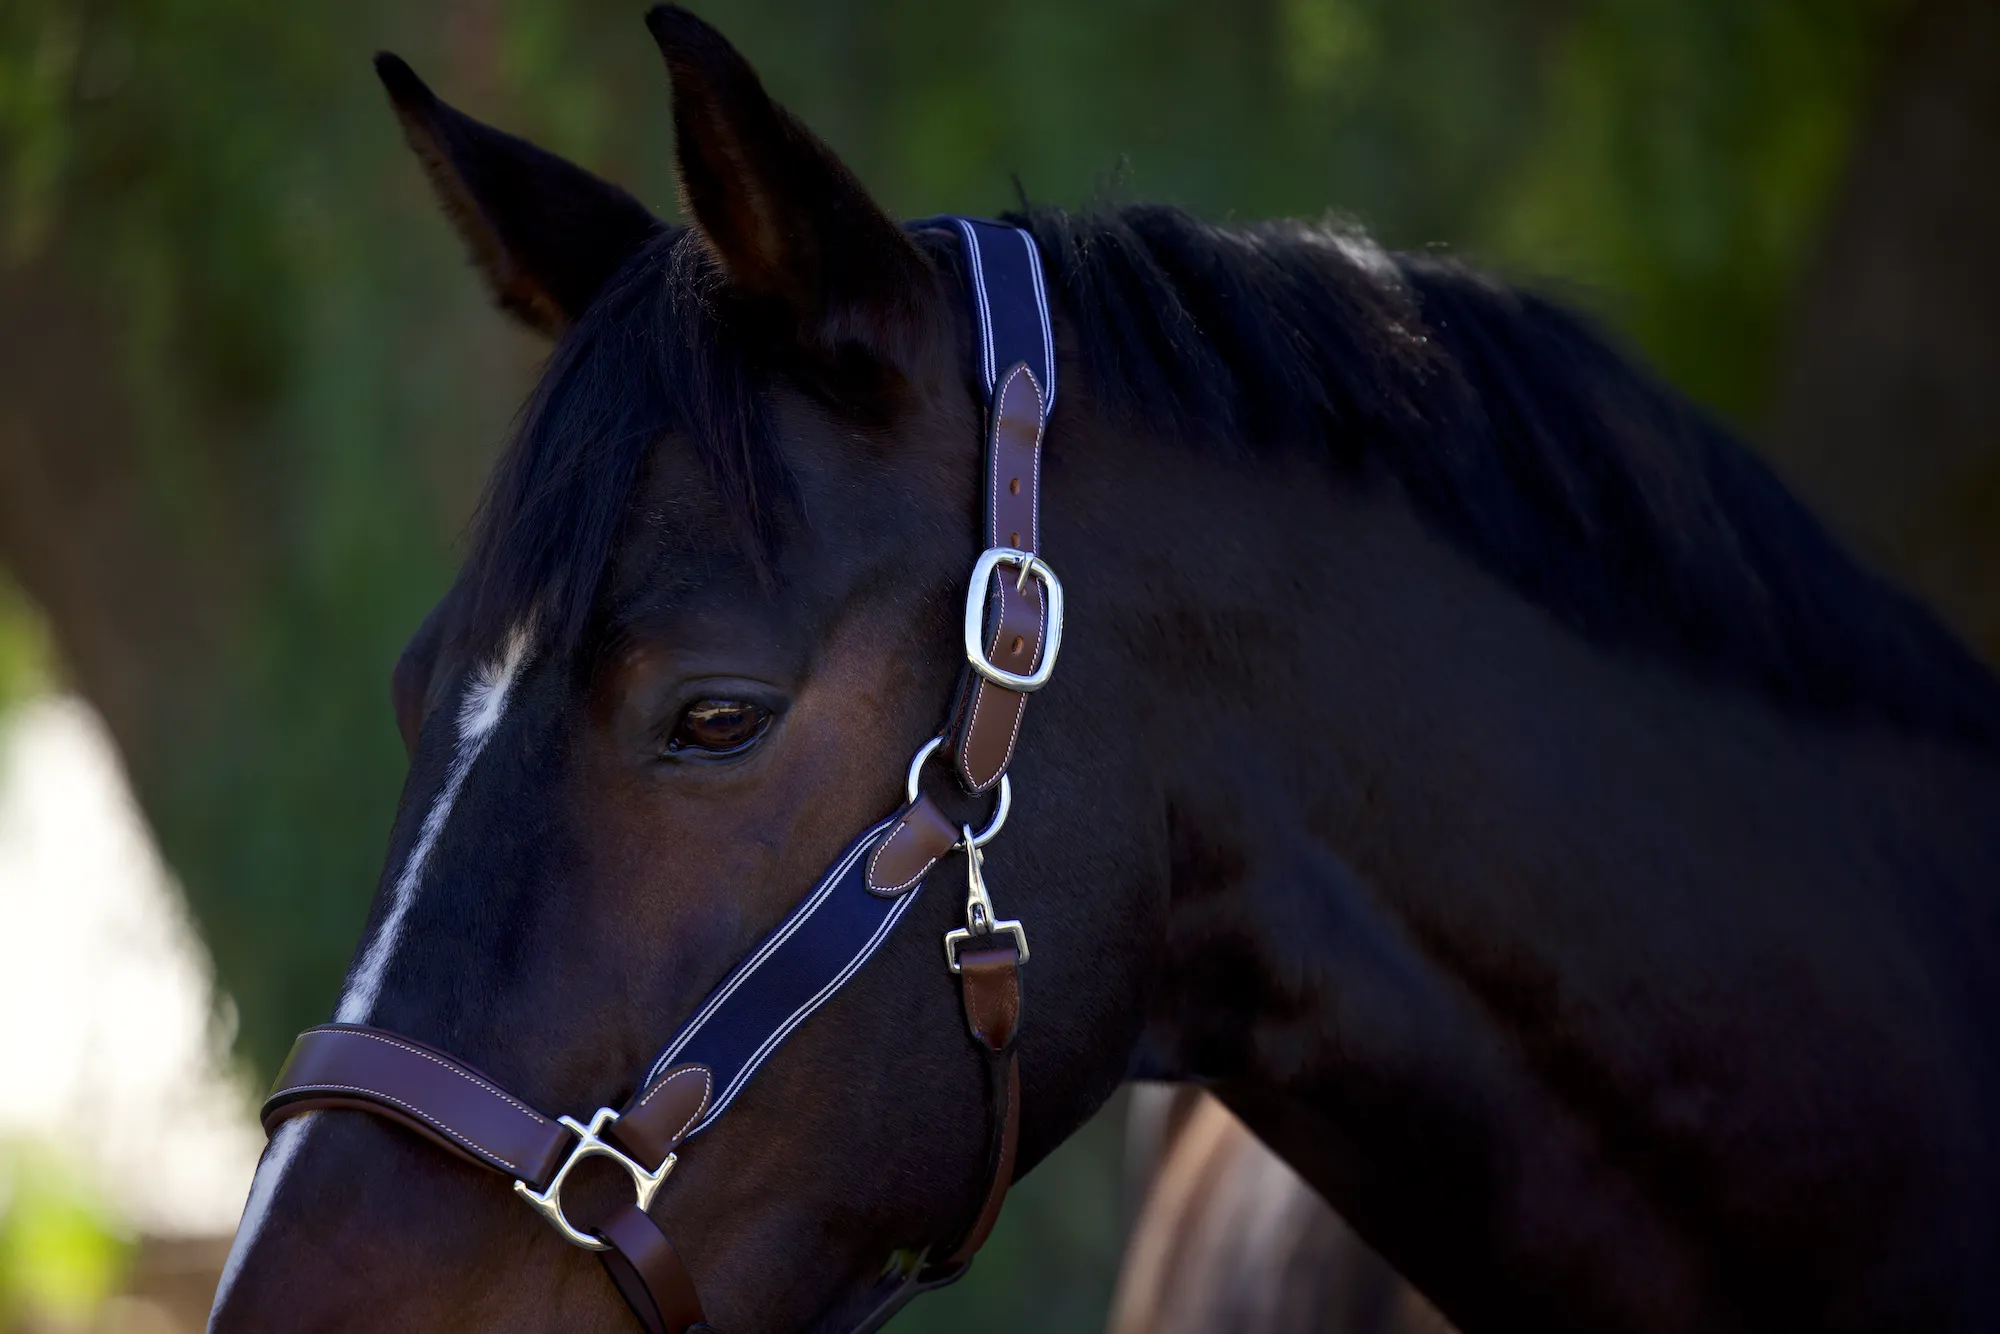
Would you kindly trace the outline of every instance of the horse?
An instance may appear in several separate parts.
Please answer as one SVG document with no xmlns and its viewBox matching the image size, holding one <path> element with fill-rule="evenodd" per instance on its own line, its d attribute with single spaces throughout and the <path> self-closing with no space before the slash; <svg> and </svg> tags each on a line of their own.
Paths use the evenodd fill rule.
<svg viewBox="0 0 2000 1334">
<path fill-rule="evenodd" d="M 377 63 L 405 132 L 500 305 L 556 342 L 489 488 L 463 570 L 396 664 L 391 695 L 411 761 L 376 897 L 335 1015 L 529 1115 L 645 1102 L 672 1072 L 646 1063 L 866 827 L 923 808 L 956 844 L 870 960 L 778 1049 L 725 1118 L 668 1157 L 601 1162 L 620 1220 L 667 1234 L 713 1328 L 848 1330 L 1083 1121 L 1128 1077 L 1205 1085 L 1462 1330 L 1992 1329 L 2000 1314 L 2000 686 L 1928 611 L 1850 556 L 1750 452 L 1562 306 L 1435 256 L 1394 256 L 1348 230 L 1283 222 L 1216 227 L 1164 206 L 1018 211 L 1053 340 L 1045 412 L 1034 556 L 982 538 L 983 336 L 962 228 L 895 222 L 714 29 L 671 5 L 647 16 L 668 68 L 685 225 L 663 223 L 615 185 L 449 108 L 393 56 Z M 259 1167 L 211 1315 L 211 1330 L 628 1330 L 634 1317 L 603 1272 L 490 1173 L 385 1120 L 328 1106 L 279 1123 Z M 1069 580 L 1061 667 L 1006 736 L 1017 784 L 1005 839 L 970 851 L 997 800 L 913 774 L 981 652 L 979 600 L 1035 590 L 1048 626 L 1057 565 Z M 1029 1005 L 967 1024 L 940 942 L 1004 915 Z M 613 1134 L 572 1122 L 564 1171 Z"/>
<path fill-rule="evenodd" d="M 1326 1205 L 1317 1192 L 1263 1145 L 1219 1102 L 1192 1085 L 1143 1085 L 1134 1090 L 1128 1121 L 1128 1169 L 1142 1198 L 1126 1248 L 1107 1326 L 1108 1334 L 1198 1334 L 1223 1328 L 1235 1334 L 1454 1334 L 1448 1322 Z"/>
</svg>

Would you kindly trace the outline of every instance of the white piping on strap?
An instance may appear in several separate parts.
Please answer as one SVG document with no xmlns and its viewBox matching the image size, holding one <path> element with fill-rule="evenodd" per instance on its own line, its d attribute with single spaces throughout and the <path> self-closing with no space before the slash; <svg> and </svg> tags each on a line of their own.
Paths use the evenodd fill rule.
<svg viewBox="0 0 2000 1334">
<path fill-rule="evenodd" d="M 718 1009 L 760 968 L 767 959 L 813 916 L 857 858 L 870 849 L 872 840 L 896 818 L 892 816 L 883 820 L 864 834 L 834 868 L 823 879 L 809 898 L 728 980 L 704 1005 L 656 1061 L 647 1074 L 648 1085 L 674 1062 L 680 1053 Z"/>
<path fill-rule="evenodd" d="M 1032 236 L 1025 229 L 1016 231 L 1027 249 L 1030 274 L 1041 326 L 1045 365 L 1044 395 L 1041 403 L 1042 419 L 1045 424 L 1052 411 L 1056 390 L 1055 348 L 1040 253 Z"/>
<path fill-rule="evenodd" d="M 978 306 L 979 326 L 984 381 L 990 393 L 994 387 L 997 376 L 989 300 L 984 279 L 981 247 L 973 224 L 964 218 L 955 219 L 967 247 L 967 258 Z"/>
<path fill-rule="evenodd" d="M 839 973 L 801 1006 L 767 1038 L 732 1080 L 716 1103 L 702 1119 L 692 1134 L 698 1134 L 723 1113 L 772 1052 L 801 1024 L 821 1007 L 869 960 L 920 894 L 915 891 L 898 900 L 860 951 Z"/>
</svg>

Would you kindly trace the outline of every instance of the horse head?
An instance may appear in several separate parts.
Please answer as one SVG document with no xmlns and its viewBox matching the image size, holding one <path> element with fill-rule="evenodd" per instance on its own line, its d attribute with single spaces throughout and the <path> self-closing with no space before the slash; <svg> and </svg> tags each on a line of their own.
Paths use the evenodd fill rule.
<svg viewBox="0 0 2000 1334">
<path fill-rule="evenodd" d="M 900 807 L 908 764 L 947 717 L 964 666 L 958 625 L 980 533 L 983 404 L 953 235 L 893 223 L 828 148 L 772 99 L 729 43 L 683 10 L 660 8 L 648 20 L 670 70 L 685 228 L 666 226 L 618 187 L 444 105 L 394 56 L 377 63 L 409 140 L 502 307 L 556 339 L 552 359 L 491 486 L 471 559 L 396 666 L 393 695 L 411 765 L 375 903 L 335 1017 L 459 1058 L 527 1105 L 583 1115 L 631 1097 L 662 1043 L 811 890 L 854 837 Z M 940 938 L 965 922 L 968 852 L 933 849 L 944 889 L 906 902 L 908 920 L 762 1067 L 726 1116 L 683 1149 L 652 1210 L 722 1329 L 850 1328 L 943 1242 L 967 1233 L 994 1172 L 987 1066 L 969 1038 Z M 277 1126 L 216 1303 L 212 1328 L 624 1329 L 632 1318 L 601 1272 L 492 1176 L 379 1119 L 320 1109 Z M 984 871 L 1005 913 L 1034 923 L 1036 989 L 1062 1002 L 1021 1034 L 1019 1170 L 1046 1153 L 1099 1105 L 1123 1075 L 1163 896 L 1135 747 L 1084 704 L 1103 655 L 1084 634 L 1021 747 L 1008 785 L 1019 846 L 995 845 Z M 563 1202 L 578 1226 L 630 1185 L 580 1169 Z M 940 792 L 953 830 L 992 822 L 996 795 Z M 1088 762 L 1051 766 L 1036 732 L 1090 753 Z"/>
</svg>

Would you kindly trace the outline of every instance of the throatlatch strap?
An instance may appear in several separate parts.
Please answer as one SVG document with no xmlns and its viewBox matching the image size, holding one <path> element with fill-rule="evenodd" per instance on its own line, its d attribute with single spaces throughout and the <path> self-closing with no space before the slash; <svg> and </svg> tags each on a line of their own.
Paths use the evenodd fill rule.
<svg viewBox="0 0 2000 1334">
<path fill-rule="evenodd" d="M 613 1248 L 600 1253 L 600 1261 L 648 1334 L 678 1334 L 709 1329 L 693 1281 L 675 1249 L 648 1214 L 631 1204 L 622 1205 L 599 1229 L 599 1236 Z"/>
<path fill-rule="evenodd" d="M 1018 1056 L 1014 1049 L 1023 1005 L 1018 957 L 1010 942 L 997 947 L 964 951 L 961 956 L 962 997 L 969 1032 L 986 1059 L 990 1110 L 988 1192 L 971 1226 L 951 1252 L 947 1264 L 965 1265 L 986 1241 L 996 1223 L 1013 1180 L 1020 1125 L 1020 1084 Z"/>
</svg>

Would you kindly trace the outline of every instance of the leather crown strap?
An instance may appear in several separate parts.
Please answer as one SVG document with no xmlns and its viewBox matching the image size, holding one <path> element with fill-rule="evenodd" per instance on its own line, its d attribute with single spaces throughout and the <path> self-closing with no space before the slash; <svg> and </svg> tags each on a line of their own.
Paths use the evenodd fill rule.
<svg viewBox="0 0 2000 1334">
<path fill-rule="evenodd" d="M 967 863 L 966 924 L 944 937 L 946 964 L 959 977 L 968 1030 L 986 1065 L 989 1112 L 988 1192 L 963 1234 L 915 1267 L 857 1327 L 857 1334 L 876 1329 L 913 1296 L 959 1278 L 992 1229 L 1013 1178 L 1020 1121 L 1020 968 L 1029 958 L 1022 924 L 997 919 L 983 879 L 983 847 L 1001 831 L 1012 800 L 1007 775 L 1029 696 L 1049 680 L 1061 642 L 1062 587 L 1040 556 L 1039 510 L 1042 439 L 1054 397 L 1055 353 L 1039 252 L 1026 231 L 955 216 L 912 225 L 956 229 L 978 336 L 979 373 L 988 404 L 983 552 L 974 568 L 963 626 L 967 664 L 944 731 L 913 758 L 903 807 L 857 836 L 814 887 L 701 1004 L 649 1067 L 621 1108 L 600 1108 L 587 1123 L 545 1115 L 475 1068 L 424 1042 L 364 1025 L 330 1024 L 301 1034 L 261 1111 L 267 1133 L 289 1118 L 316 1109 L 355 1109 L 396 1121 L 453 1154 L 513 1179 L 513 1189 L 571 1243 L 596 1252 L 648 1334 L 709 1330 L 692 1276 L 647 1210 L 685 1144 L 715 1124 L 773 1052 L 866 964 L 915 904 L 930 870 L 956 850 Z M 561 1189 L 578 1162 L 604 1156 L 629 1174 L 635 1197 L 587 1232 L 563 1211 Z M 974 794 L 999 789 L 995 813 L 983 831 L 952 823 L 920 788 L 923 765 L 941 748 L 949 755 L 962 786 Z"/>
</svg>

